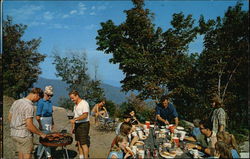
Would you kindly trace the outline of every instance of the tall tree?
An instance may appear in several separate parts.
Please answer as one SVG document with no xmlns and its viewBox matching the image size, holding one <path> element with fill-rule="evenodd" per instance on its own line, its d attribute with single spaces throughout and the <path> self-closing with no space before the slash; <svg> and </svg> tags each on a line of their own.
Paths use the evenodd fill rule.
<svg viewBox="0 0 250 159">
<path fill-rule="evenodd" d="M 200 21 L 201 30 L 205 32 L 204 44 L 205 48 L 202 53 L 200 59 L 200 75 L 202 78 L 202 84 L 204 87 L 203 93 L 206 94 L 206 99 L 208 100 L 216 94 L 221 97 L 224 102 L 227 111 L 229 116 L 234 118 L 234 120 L 240 119 L 237 123 L 247 122 L 246 120 L 242 120 L 238 117 L 249 115 L 245 111 L 247 108 L 247 67 L 249 63 L 248 55 L 249 53 L 249 30 L 248 23 L 249 15 L 248 11 L 242 11 L 242 3 L 238 3 L 233 7 L 229 7 L 225 14 L 223 18 L 219 17 L 215 20 L 208 20 L 206 23 L 202 17 Z"/>
<path fill-rule="evenodd" d="M 3 61 L 3 86 L 4 94 L 15 98 L 19 98 L 22 93 L 27 92 L 28 88 L 32 87 L 33 83 L 36 82 L 41 71 L 39 67 L 39 63 L 44 60 L 46 56 L 41 54 L 37 50 L 41 42 L 41 38 L 33 39 L 29 41 L 25 41 L 21 39 L 24 34 L 25 30 L 27 27 L 26 25 L 18 24 L 13 24 L 12 18 L 8 16 L 6 20 L 3 21 Z"/>
<path fill-rule="evenodd" d="M 88 68 L 87 67 L 86 52 L 68 51 L 70 52 L 66 52 L 72 56 L 68 57 L 63 57 L 59 56 L 59 54 L 58 50 L 54 50 L 53 52 L 54 56 L 54 60 L 53 64 L 55 64 L 57 72 L 56 75 L 57 77 L 61 77 L 63 82 L 64 81 L 69 85 L 68 90 L 69 91 L 73 90 L 77 90 L 83 98 L 87 100 L 88 101 L 90 105 L 92 105 L 99 101 L 100 99 L 104 97 L 104 92 L 102 88 L 100 86 L 100 81 L 98 80 L 91 80 L 88 74 L 87 73 Z"/>
<path fill-rule="evenodd" d="M 153 15 L 148 9 L 144 9 L 144 0 L 133 0 L 134 8 L 124 11 L 127 16 L 126 21 L 121 24 L 116 26 L 112 20 L 101 23 L 102 28 L 98 32 L 97 40 L 98 50 L 102 50 L 107 54 L 112 54 L 113 56 L 110 60 L 111 63 L 119 63 L 119 68 L 124 72 L 125 77 L 121 82 L 123 91 L 136 90 L 140 92 L 139 96 L 142 98 L 157 98 L 167 90 L 169 81 L 174 79 L 174 73 L 176 72 L 180 73 L 180 78 L 182 75 L 180 71 L 183 67 L 175 67 L 176 65 L 181 66 L 181 64 L 186 62 L 184 53 L 188 50 L 188 45 L 196 36 L 197 27 L 193 27 L 194 21 L 191 15 L 185 16 L 181 13 L 173 15 L 173 19 L 171 23 L 173 27 L 163 33 L 162 29 L 160 28 L 155 29 L 155 25 L 152 23 Z"/>
</svg>

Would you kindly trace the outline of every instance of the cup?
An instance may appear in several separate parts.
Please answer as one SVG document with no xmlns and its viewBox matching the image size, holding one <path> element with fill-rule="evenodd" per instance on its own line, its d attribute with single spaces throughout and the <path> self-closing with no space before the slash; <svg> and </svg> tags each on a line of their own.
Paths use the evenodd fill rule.
<svg viewBox="0 0 250 159">
<path fill-rule="evenodd" d="M 138 153 L 138 158 L 140 159 L 144 159 L 145 153 L 145 151 L 143 150 L 139 150 Z"/>
<path fill-rule="evenodd" d="M 186 133 L 185 131 L 179 131 L 180 135 L 181 133 L 180 140 L 181 141 L 183 141 L 185 137 Z"/>
<path fill-rule="evenodd" d="M 146 136 L 149 136 L 149 129 L 145 129 L 144 131 Z"/>
<path fill-rule="evenodd" d="M 171 133 L 174 133 L 175 127 L 174 125 L 170 126 L 169 125 L 169 129 Z"/>
<path fill-rule="evenodd" d="M 193 149 L 193 156 L 194 158 L 198 158 L 199 157 L 198 150 L 197 149 Z"/>
<path fill-rule="evenodd" d="M 138 136 L 136 132 L 134 132 L 136 131 L 132 132 L 132 135 L 133 137 Z"/>
<path fill-rule="evenodd" d="M 150 121 L 145 121 L 145 126 L 146 124 L 148 130 L 150 127 Z"/>
<path fill-rule="evenodd" d="M 137 151 L 137 146 L 132 146 L 132 151 L 134 154 L 135 156 Z"/>
<path fill-rule="evenodd" d="M 177 148 L 178 147 L 180 146 L 179 143 L 179 138 L 177 137 L 173 137 L 174 142 Z"/>
<path fill-rule="evenodd" d="M 140 140 L 143 136 L 143 133 L 141 130 L 139 131 L 138 132 Z"/>
</svg>

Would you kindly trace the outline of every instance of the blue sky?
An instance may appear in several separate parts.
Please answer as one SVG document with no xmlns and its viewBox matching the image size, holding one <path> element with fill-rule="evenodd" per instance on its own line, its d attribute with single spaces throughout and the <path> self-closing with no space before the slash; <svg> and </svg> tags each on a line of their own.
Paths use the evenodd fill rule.
<svg viewBox="0 0 250 159">
<path fill-rule="evenodd" d="M 55 66 L 52 64 L 53 60 L 51 57 L 52 51 L 55 48 L 62 52 L 61 56 L 66 56 L 64 50 L 71 50 L 86 51 L 87 55 L 89 72 L 90 76 L 94 77 L 94 67 L 97 63 L 98 67 L 97 78 L 104 82 L 116 86 L 120 86 L 119 81 L 124 78 L 122 71 L 118 69 L 118 65 L 110 64 L 109 60 L 112 55 L 108 55 L 96 50 L 97 47 L 95 38 L 97 35 L 97 30 L 100 29 L 100 23 L 111 19 L 118 25 L 125 20 L 126 16 L 123 11 L 132 8 L 133 6 L 131 1 L 3 1 L 3 15 L 4 19 L 8 15 L 12 16 L 14 20 L 14 23 L 20 23 L 28 25 L 28 27 L 23 38 L 25 40 L 41 37 L 42 41 L 39 48 L 39 52 L 48 56 L 40 65 L 42 72 L 41 76 L 45 78 L 54 79 L 60 79 L 55 76 Z M 161 27 L 164 31 L 171 27 L 170 22 L 172 18 L 172 14 L 182 12 L 186 15 L 192 14 L 194 19 L 198 21 L 200 14 L 204 15 L 205 19 L 214 19 L 218 16 L 223 16 L 229 5 L 230 6 L 234 6 L 237 1 L 196 1 L 146 1 L 145 7 L 155 14 L 155 18 L 153 22 L 157 27 Z M 200 52 L 202 49 L 202 38 L 198 36 L 197 40 L 190 45 L 190 52 Z M 248 10 L 248 1 L 244 0 L 243 10 Z"/>
</svg>

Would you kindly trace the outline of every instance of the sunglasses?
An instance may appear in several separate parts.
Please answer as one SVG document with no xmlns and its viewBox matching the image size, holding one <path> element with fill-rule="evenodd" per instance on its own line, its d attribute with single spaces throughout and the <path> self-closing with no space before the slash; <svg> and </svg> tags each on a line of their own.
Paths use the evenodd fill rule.
<svg viewBox="0 0 250 159">
<path fill-rule="evenodd" d="M 46 95 L 49 97 L 53 97 L 53 95 Z"/>
</svg>

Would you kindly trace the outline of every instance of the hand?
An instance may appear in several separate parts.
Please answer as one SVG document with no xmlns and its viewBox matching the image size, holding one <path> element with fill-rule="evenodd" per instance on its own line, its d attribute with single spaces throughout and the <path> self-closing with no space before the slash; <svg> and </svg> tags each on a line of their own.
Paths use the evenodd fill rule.
<svg viewBox="0 0 250 159">
<path fill-rule="evenodd" d="M 132 155 L 128 152 L 127 152 L 124 157 L 124 159 L 128 158 L 128 157 Z"/>
<path fill-rule="evenodd" d="M 70 123 L 74 124 L 75 123 L 75 119 L 71 119 L 73 120 L 70 120 Z"/>
<path fill-rule="evenodd" d="M 41 132 L 40 137 L 45 138 L 47 135 L 43 133 L 42 134 Z"/>
<path fill-rule="evenodd" d="M 167 125 L 171 124 L 166 120 L 164 123 Z"/>
<path fill-rule="evenodd" d="M 197 145 L 189 143 L 187 145 L 188 149 L 198 148 L 197 147 Z"/>
</svg>

